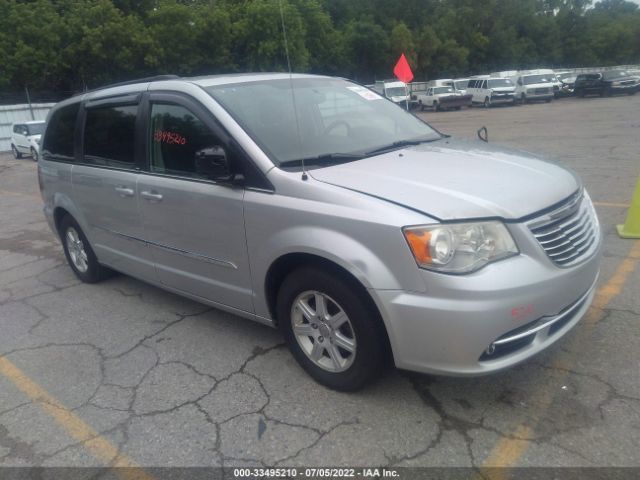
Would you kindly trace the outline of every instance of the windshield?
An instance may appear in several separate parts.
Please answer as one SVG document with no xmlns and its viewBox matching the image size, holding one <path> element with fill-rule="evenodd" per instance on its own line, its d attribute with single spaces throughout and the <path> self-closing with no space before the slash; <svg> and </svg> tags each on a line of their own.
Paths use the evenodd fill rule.
<svg viewBox="0 0 640 480">
<path fill-rule="evenodd" d="M 437 140 L 442 136 L 413 115 L 366 88 L 341 79 L 323 78 L 295 78 L 291 80 L 281 79 L 212 86 L 204 89 L 225 108 L 277 165 L 287 161 L 339 154 L 357 154 L 367 152 L 397 142 L 416 140 Z M 295 96 L 297 119 L 293 107 L 291 85 Z"/>
<path fill-rule="evenodd" d="M 532 75 L 523 77 L 523 81 L 525 85 L 537 84 L 546 83 L 551 83 L 555 81 L 553 75 L 549 74 L 542 74 L 540 75 Z"/>
<path fill-rule="evenodd" d="M 621 70 L 611 70 L 613 71 L 608 71 L 604 72 L 604 78 L 607 79 L 613 79 L 618 78 L 625 77 L 629 76 L 628 72 Z"/>
<path fill-rule="evenodd" d="M 35 135 L 42 134 L 44 129 L 45 122 L 41 122 L 43 123 L 27 124 L 28 134 L 31 135 Z"/>
<path fill-rule="evenodd" d="M 467 88 L 469 80 L 462 80 L 460 81 L 456 81 L 454 82 L 455 86 L 456 89 L 460 90 L 464 90 Z"/>
<path fill-rule="evenodd" d="M 455 90 L 451 87 L 435 87 L 434 90 L 434 94 L 453 93 L 454 91 Z"/>
<path fill-rule="evenodd" d="M 488 83 L 489 88 L 504 87 L 508 87 L 513 86 L 513 83 L 508 79 L 490 79 Z"/>
<path fill-rule="evenodd" d="M 394 87 L 390 88 L 386 88 L 385 91 L 385 95 L 388 97 L 395 97 L 406 96 L 407 93 L 405 88 L 403 87 Z"/>
</svg>

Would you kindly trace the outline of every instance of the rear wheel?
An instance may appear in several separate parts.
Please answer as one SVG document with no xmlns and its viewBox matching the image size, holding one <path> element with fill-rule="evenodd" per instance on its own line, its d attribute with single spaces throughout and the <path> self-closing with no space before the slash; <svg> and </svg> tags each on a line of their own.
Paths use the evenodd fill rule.
<svg viewBox="0 0 640 480">
<path fill-rule="evenodd" d="M 440 111 L 440 107 L 438 102 L 436 101 L 433 102 L 433 107 L 434 111 Z"/>
<path fill-rule="evenodd" d="M 526 96 L 523 92 L 520 99 L 522 105 L 526 104 L 527 98 L 526 100 Z"/>
<path fill-rule="evenodd" d="M 585 97 L 585 91 L 582 89 L 574 91 L 574 92 L 578 97 L 583 98 Z"/>
<path fill-rule="evenodd" d="M 294 358 L 316 381 L 330 388 L 342 391 L 350 391 L 358 389 L 375 378 L 379 373 L 385 358 L 385 342 L 378 315 L 353 285 L 336 274 L 310 267 L 305 267 L 293 272 L 286 277 L 278 293 L 277 306 L 277 318 Z"/>
<path fill-rule="evenodd" d="M 12 152 L 13 155 L 15 159 L 21 159 L 22 157 L 22 153 L 19 152 L 16 146 L 12 144 L 11 146 Z"/>
<path fill-rule="evenodd" d="M 100 281 L 108 276 L 111 271 L 99 264 L 96 256 L 91 247 L 88 240 L 75 220 L 71 216 L 67 215 L 60 221 L 59 230 L 66 258 L 71 268 L 79 279 L 86 283 L 95 283 Z"/>
<path fill-rule="evenodd" d="M 547 103 L 550 103 L 552 100 L 552 98 L 549 98 L 545 99 L 546 104 Z"/>
</svg>

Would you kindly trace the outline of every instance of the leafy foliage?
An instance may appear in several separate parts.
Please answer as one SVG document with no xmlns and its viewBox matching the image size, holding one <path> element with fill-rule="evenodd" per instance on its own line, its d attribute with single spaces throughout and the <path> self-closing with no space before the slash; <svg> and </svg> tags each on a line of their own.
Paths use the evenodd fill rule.
<svg viewBox="0 0 640 480">
<path fill-rule="evenodd" d="M 287 69 L 280 8 L 285 20 L 291 66 L 296 71 L 343 75 L 370 83 L 374 78 L 389 77 L 400 53 L 406 54 L 417 79 L 534 67 L 562 67 L 634 63 L 640 61 L 640 11 L 636 4 L 623 0 L 603 0 L 592 6 L 590 0 L 52 0 L 0 0 L 0 88 L 20 90 L 24 87 L 50 89 L 79 90 L 138 76 L 165 73 L 189 75 L 251 71 L 283 71 Z"/>
</svg>

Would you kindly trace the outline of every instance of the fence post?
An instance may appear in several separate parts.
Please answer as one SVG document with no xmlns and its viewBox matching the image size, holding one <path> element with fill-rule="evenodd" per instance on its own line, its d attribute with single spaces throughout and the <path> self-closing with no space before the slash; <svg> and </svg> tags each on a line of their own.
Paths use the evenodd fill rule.
<svg viewBox="0 0 640 480">
<path fill-rule="evenodd" d="M 25 84 L 25 88 L 26 96 L 29 107 L 31 118 L 31 120 L 35 120 L 35 118 L 33 110 L 28 89 L 28 88 Z"/>
</svg>

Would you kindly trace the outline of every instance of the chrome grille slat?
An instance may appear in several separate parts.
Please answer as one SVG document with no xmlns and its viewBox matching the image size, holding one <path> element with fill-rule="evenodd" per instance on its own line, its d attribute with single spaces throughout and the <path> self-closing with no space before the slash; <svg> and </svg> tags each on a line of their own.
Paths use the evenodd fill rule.
<svg viewBox="0 0 640 480">
<path fill-rule="evenodd" d="M 598 222 L 588 196 L 580 194 L 569 199 L 553 211 L 532 220 L 528 223 L 530 230 L 540 245 L 552 262 L 561 267 L 567 267 L 575 264 L 590 256 L 597 249 L 599 232 Z"/>
</svg>

